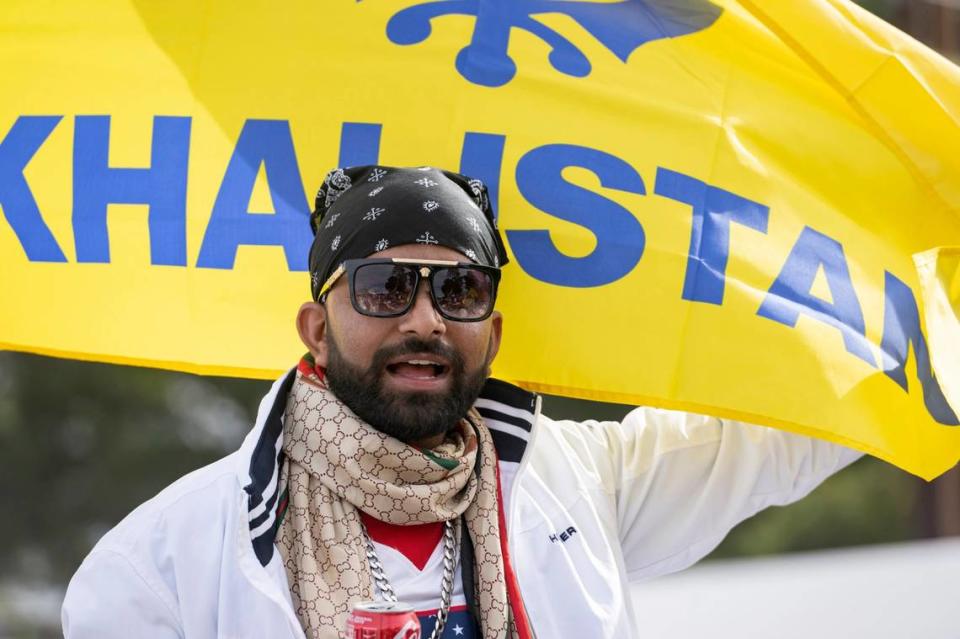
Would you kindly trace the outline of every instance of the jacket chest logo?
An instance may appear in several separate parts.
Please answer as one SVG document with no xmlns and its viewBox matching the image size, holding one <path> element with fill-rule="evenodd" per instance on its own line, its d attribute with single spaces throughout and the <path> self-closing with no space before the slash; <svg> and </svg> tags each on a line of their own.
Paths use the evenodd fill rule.
<svg viewBox="0 0 960 639">
<path fill-rule="evenodd" d="M 553 543 L 564 543 L 569 540 L 572 536 L 578 532 L 574 527 L 570 526 L 565 529 L 554 534 L 549 535 L 549 540 Z"/>
</svg>

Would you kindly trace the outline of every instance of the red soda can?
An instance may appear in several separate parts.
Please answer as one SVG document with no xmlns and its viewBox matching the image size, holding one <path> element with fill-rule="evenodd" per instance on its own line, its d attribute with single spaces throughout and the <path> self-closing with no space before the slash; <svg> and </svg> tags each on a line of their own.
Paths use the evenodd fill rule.
<svg viewBox="0 0 960 639">
<path fill-rule="evenodd" d="M 345 639 L 420 639 L 421 633 L 421 626 L 412 606 L 399 602 L 361 602 L 354 605 L 352 611 L 348 616 L 346 626 Z"/>
</svg>

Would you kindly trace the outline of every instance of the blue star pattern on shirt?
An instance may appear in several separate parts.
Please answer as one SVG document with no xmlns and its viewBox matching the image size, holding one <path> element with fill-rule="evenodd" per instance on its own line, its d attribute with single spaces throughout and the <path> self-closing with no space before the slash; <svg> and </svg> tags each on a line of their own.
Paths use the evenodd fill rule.
<svg viewBox="0 0 960 639">
<path fill-rule="evenodd" d="M 468 15 L 476 18 L 471 42 L 458 53 L 455 66 L 464 78 L 475 84 L 493 87 L 504 85 L 516 75 L 517 66 L 507 53 L 511 31 L 515 28 L 531 33 L 550 46 L 549 62 L 554 69 L 569 76 L 586 77 L 593 67 L 584 53 L 572 42 L 534 17 L 541 14 L 556 13 L 568 15 L 619 59 L 625 63 L 631 53 L 646 42 L 690 34 L 712 26 L 723 10 L 708 0 L 621 0 L 617 2 L 596 2 L 576 0 L 433 0 L 406 8 L 396 13 L 387 24 L 387 37 L 396 44 L 407 45 L 423 42 L 430 36 L 433 18 L 450 15 Z"/>
<path fill-rule="evenodd" d="M 480 635 L 477 627 L 465 606 L 452 606 L 440 639 L 479 639 Z M 436 611 L 428 615 L 418 614 L 421 624 L 421 637 L 430 637 L 436 622 Z"/>
</svg>

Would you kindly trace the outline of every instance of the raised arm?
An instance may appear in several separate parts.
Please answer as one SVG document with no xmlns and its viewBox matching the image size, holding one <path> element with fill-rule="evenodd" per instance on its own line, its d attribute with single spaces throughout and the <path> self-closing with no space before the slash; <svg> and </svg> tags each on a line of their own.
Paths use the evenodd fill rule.
<svg viewBox="0 0 960 639">
<path fill-rule="evenodd" d="M 859 457 L 861 453 L 830 443 L 774 429 L 683 412 L 638 407 L 621 422 L 554 422 L 550 426 L 558 428 L 570 454 L 579 457 L 599 474 L 606 498 L 613 499 L 627 574 L 633 582 L 687 568 L 713 550 L 734 526 L 767 506 L 788 504 L 805 496 L 823 480 Z"/>
</svg>

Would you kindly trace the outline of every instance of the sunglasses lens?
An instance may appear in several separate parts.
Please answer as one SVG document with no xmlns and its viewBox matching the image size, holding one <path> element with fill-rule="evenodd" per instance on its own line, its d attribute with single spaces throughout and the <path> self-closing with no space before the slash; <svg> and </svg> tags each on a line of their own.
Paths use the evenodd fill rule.
<svg viewBox="0 0 960 639">
<path fill-rule="evenodd" d="M 488 273 L 476 268 L 464 267 L 439 268 L 433 276 L 433 296 L 441 312 L 449 318 L 463 320 L 473 320 L 485 317 L 491 310 L 494 300 L 494 287 L 492 278 Z"/>
<path fill-rule="evenodd" d="M 368 264 L 357 267 L 353 282 L 353 292 L 356 305 L 362 313 L 375 316 L 388 316 L 401 314 L 407 310 L 415 293 L 417 279 L 416 272 L 410 266 L 393 264 Z"/>
</svg>

